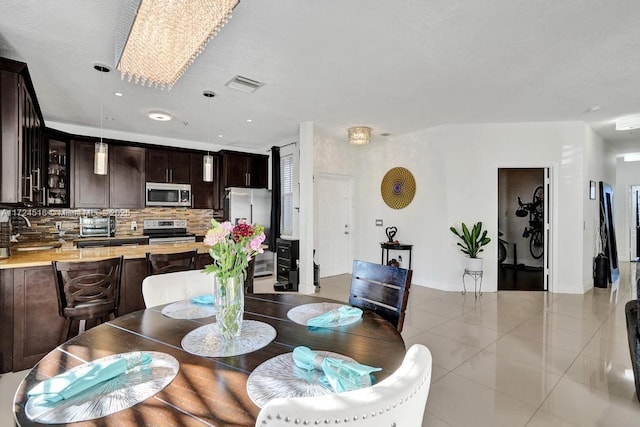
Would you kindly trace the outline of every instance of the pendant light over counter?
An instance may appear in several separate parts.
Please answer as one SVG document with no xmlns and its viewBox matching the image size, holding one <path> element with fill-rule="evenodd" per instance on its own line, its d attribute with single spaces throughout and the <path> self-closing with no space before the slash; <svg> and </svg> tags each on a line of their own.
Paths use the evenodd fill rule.
<svg viewBox="0 0 640 427">
<path fill-rule="evenodd" d="M 103 64 L 94 64 L 94 69 L 101 73 L 100 78 L 100 141 L 95 143 L 94 164 L 94 174 L 99 175 L 107 175 L 108 171 L 108 145 L 103 142 L 103 74 L 111 71 L 111 68 Z"/>
<path fill-rule="evenodd" d="M 203 158 L 203 182 L 213 182 L 213 156 L 208 153 Z M 210 144 L 210 125 L 211 121 L 210 114 L 210 106 L 211 100 L 215 95 L 215 93 L 211 91 L 204 91 L 202 95 L 208 98 L 207 103 L 208 103 L 207 110 L 207 143 Z"/>
</svg>

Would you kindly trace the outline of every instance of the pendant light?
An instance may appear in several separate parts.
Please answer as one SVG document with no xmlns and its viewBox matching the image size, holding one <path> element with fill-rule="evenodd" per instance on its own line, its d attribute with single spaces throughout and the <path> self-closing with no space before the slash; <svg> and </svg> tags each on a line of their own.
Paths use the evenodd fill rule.
<svg viewBox="0 0 640 427">
<path fill-rule="evenodd" d="M 103 90 L 102 86 L 103 80 L 103 74 L 101 74 L 100 77 L 100 141 L 95 143 L 94 162 L 94 174 L 99 175 L 107 175 L 108 169 L 108 145 L 103 142 Z M 94 64 L 94 69 L 102 73 L 108 73 L 111 71 L 110 67 L 103 64 Z"/>
<path fill-rule="evenodd" d="M 213 156 L 208 153 L 203 158 L 203 182 L 213 182 Z M 208 103 L 207 112 L 208 110 L 207 119 L 207 143 L 210 144 L 210 106 L 211 100 L 215 95 L 215 93 L 211 91 L 204 91 L 202 95 L 208 98 Z"/>
</svg>

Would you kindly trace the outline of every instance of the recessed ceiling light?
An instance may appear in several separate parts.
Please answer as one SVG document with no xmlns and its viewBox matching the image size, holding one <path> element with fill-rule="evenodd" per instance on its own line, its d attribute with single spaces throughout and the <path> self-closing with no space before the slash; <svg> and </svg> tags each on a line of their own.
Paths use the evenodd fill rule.
<svg viewBox="0 0 640 427">
<path fill-rule="evenodd" d="M 638 115 L 633 115 L 620 118 L 620 119 L 616 120 L 615 125 L 615 130 L 620 131 L 631 130 L 640 128 L 640 114 L 636 114 Z"/>
<path fill-rule="evenodd" d="M 148 113 L 148 117 L 153 120 L 160 121 L 168 121 L 172 119 L 171 115 L 168 113 L 160 111 L 151 111 Z"/>
<path fill-rule="evenodd" d="M 123 97 L 123 93 L 121 92 L 114 92 L 114 95 L 118 97 Z"/>
<path fill-rule="evenodd" d="M 624 155 L 624 161 L 627 162 L 631 162 L 640 161 L 640 153 L 630 153 Z"/>
<path fill-rule="evenodd" d="M 218 135 L 219 138 L 223 138 L 223 135 L 221 134 Z"/>
<path fill-rule="evenodd" d="M 600 105 L 594 105 L 590 107 L 584 112 L 586 113 L 590 113 L 600 111 L 602 109 Z"/>
<path fill-rule="evenodd" d="M 253 122 L 252 121 L 252 119 L 247 119 L 246 121 L 249 123 Z"/>
</svg>

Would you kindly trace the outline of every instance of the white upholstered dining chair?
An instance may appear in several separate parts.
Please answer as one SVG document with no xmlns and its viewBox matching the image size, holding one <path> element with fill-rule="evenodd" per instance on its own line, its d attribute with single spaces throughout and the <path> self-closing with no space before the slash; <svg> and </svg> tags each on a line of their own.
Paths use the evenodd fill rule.
<svg viewBox="0 0 640 427">
<path fill-rule="evenodd" d="M 147 308 L 187 299 L 197 295 L 213 294 L 213 276 L 202 272 L 202 270 L 190 270 L 147 276 L 142 283 L 142 290 L 144 302 Z"/>
<path fill-rule="evenodd" d="M 315 397 L 276 398 L 267 403 L 260 411 L 256 423 L 256 427 L 289 427 L 299 425 L 339 425 L 377 427 L 421 427 L 430 386 L 432 366 L 432 355 L 426 346 L 415 344 L 409 348 L 400 367 L 388 377 L 373 386 L 352 391 Z"/>
</svg>

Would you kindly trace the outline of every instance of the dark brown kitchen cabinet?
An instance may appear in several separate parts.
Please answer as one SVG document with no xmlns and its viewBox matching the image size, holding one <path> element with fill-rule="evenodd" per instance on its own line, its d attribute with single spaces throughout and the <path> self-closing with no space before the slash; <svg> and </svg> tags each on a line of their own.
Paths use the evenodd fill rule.
<svg viewBox="0 0 640 427">
<path fill-rule="evenodd" d="M 222 172 L 221 177 L 222 183 L 221 188 L 232 187 L 266 188 L 268 184 L 268 155 L 225 151 L 220 152 L 222 167 Z"/>
<path fill-rule="evenodd" d="M 43 131 L 44 121 L 42 117 L 26 64 L 0 57 L 0 143 L 2 150 L 0 180 L 0 201 L 8 203 L 24 203 L 30 206 L 42 206 L 44 192 L 43 185 Z"/>
<path fill-rule="evenodd" d="M 50 129 L 45 129 L 44 135 L 45 161 L 43 167 L 44 205 L 48 207 L 69 207 L 70 176 L 71 176 L 69 165 L 71 143 L 69 138 L 66 134 Z"/>
<path fill-rule="evenodd" d="M 77 208 L 109 208 L 109 175 L 100 175 L 94 174 L 94 164 L 95 142 L 89 142 L 73 141 L 71 164 L 73 166 L 72 193 L 71 206 Z M 111 156 L 111 151 L 112 147 L 110 146 L 109 156 Z"/>
<path fill-rule="evenodd" d="M 217 154 L 213 154 L 213 182 L 203 182 L 203 164 L 204 154 L 196 153 L 190 153 L 190 169 L 191 179 L 190 179 L 192 194 L 192 208 L 201 209 L 218 209 L 219 202 L 218 185 L 219 180 L 218 165 L 218 158 Z"/>
<path fill-rule="evenodd" d="M 159 149 L 146 149 L 146 181 L 153 182 L 186 184 L 190 184 L 190 156 L 188 152 Z"/>
<path fill-rule="evenodd" d="M 13 309 L 14 318 L 13 337 L 13 363 L 12 370 L 17 371 L 30 368 L 54 348 L 58 345 L 64 326 L 64 320 L 58 313 L 58 309 L 55 280 L 51 266 L 12 269 L 14 290 Z"/>
<path fill-rule="evenodd" d="M 145 204 L 145 148 L 129 146 L 111 145 L 109 147 L 109 172 L 108 170 L 110 195 L 109 202 L 109 207 L 114 208 L 144 208 Z"/>
</svg>

